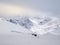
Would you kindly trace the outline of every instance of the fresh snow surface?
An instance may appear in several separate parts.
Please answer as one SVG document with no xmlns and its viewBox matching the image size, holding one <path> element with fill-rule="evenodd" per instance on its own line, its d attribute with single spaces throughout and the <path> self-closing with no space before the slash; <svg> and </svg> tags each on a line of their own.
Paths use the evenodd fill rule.
<svg viewBox="0 0 60 45">
<path fill-rule="evenodd" d="M 26 30 L 24 31 L 24 30 L 22 30 L 22 28 L 24 29 L 23 27 L 21 27 L 19 25 L 15 25 L 15 24 L 0 19 L 0 45 L 60 45 L 60 36 L 51 35 L 52 34 L 42 35 L 42 36 L 40 35 L 39 38 L 33 36 L 32 35 L 25 35 L 20 33 L 11 32 L 11 31 L 13 29 L 13 30 L 16 30 L 20 32 L 20 31 L 23 31 L 25 33 L 25 31 L 27 32 L 30 32 Z M 19 30 L 21 30 L 19 31 Z"/>
<path fill-rule="evenodd" d="M 36 33 L 41 35 L 47 34 L 47 33 L 51 33 L 51 34 L 57 34 L 57 35 L 60 35 L 60 22 L 58 18 L 55 17 L 51 17 L 51 16 L 43 16 L 43 17 L 40 17 L 40 16 L 38 17 L 38 16 L 32 16 L 32 17 L 25 16 L 25 17 L 23 16 L 23 17 L 19 17 L 17 16 L 17 17 L 3 18 L 3 20 L 5 20 L 5 22 L 8 22 L 10 24 L 10 31 L 12 30 L 13 31 L 21 32 L 22 31 L 24 33 L 28 31 L 28 34 L 30 31 L 31 33 Z M 15 25 L 12 27 L 12 25 Z M 4 26 L 5 28 L 6 26 Z M 15 27 L 14 29 L 13 27 Z M 16 29 L 15 29 L 16 28 Z"/>
<path fill-rule="evenodd" d="M 9 22 L 1 18 L 0 19 L 0 34 L 6 35 L 4 34 L 10 35 L 8 34 L 13 35 L 17 34 L 12 32 L 12 31 L 16 31 L 24 33 L 32 33 L 30 31 L 20 26 Z"/>
</svg>

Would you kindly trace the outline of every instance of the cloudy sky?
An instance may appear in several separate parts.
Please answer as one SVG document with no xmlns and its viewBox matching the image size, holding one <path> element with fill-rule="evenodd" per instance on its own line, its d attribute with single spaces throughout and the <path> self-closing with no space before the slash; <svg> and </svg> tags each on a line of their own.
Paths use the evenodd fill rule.
<svg viewBox="0 0 60 45">
<path fill-rule="evenodd" d="M 29 14 L 31 14 L 32 12 L 35 13 L 36 11 L 41 13 L 42 12 L 52 13 L 54 16 L 60 16 L 60 0 L 0 0 L 0 13 L 9 13 L 9 14 L 12 14 L 15 15 L 15 14 L 22 14 L 20 12 L 25 13 L 25 12 L 30 12 Z M 60 36 L 56 36 L 51 34 L 47 34 L 48 35 L 40 36 L 40 39 L 33 37 L 33 36 L 23 35 L 23 34 L 19 34 L 19 35 L 2 35 L 0 34 L 0 45 L 60 45 Z M 4 6 L 6 6 L 4 7 Z M 33 11 L 31 12 L 31 11 Z M 2 26 L 0 25 L 0 26 Z M 22 7 L 21 6 L 22 6 Z M 2 7 L 3 7 L 3 8 Z M 27 11 L 26 11 L 27 10 Z M 3 24 L 3 23 L 2 23 Z M 4 23 L 5 24 L 5 23 Z M 4 25 L 3 25 L 4 26 Z M 5 30 L 4 30 L 5 31 Z"/>
<path fill-rule="evenodd" d="M 0 2 L 8 3 L 20 5 L 26 7 L 30 8 L 31 9 L 38 11 L 48 12 L 52 13 L 56 16 L 60 16 L 60 0 L 0 0 Z"/>
</svg>

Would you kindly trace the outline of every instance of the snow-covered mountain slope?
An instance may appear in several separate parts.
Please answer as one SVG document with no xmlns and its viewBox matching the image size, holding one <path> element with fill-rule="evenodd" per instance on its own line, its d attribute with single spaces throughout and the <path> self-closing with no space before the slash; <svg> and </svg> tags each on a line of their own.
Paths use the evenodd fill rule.
<svg viewBox="0 0 60 45">
<path fill-rule="evenodd" d="M 5 35 L 6 34 L 7 35 L 11 34 L 9 35 L 14 35 L 17 34 L 12 32 L 12 31 L 16 31 L 24 33 L 31 33 L 31 32 L 23 27 L 20 26 L 7 21 L 2 18 L 0 18 L 0 34 L 4 34 Z"/>
<path fill-rule="evenodd" d="M 15 26 L 18 25 L 25 29 L 29 30 L 30 31 L 34 33 L 36 33 L 42 35 L 49 33 L 53 33 L 51 34 L 57 33 L 55 34 L 60 35 L 60 25 L 59 27 L 60 23 L 60 20 L 57 18 L 56 17 L 44 16 L 43 17 L 37 16 L 27 17 L 29 16 L 25 16 L 21 17 L 16 17 L 4 18 L 5 20 L 12 23 L 13 24 L 15 24 Z M 16 30 L 16 31 L 20 32 L 17 30 Z M 16 26 L 16 28 L 17 28 L 17 27 Z M 58 28 L 58 29 L 57 30 L 57 28 Z M 22 30 L 23 32 L 23 29 Z M 26 31 L 27 30 L 25 30 L 25 31 Z M 58 32 L 55 32 L 56 31 Z M 29 33 L 29 32 L 28 31 L 28 33 Z"/>
</svg>

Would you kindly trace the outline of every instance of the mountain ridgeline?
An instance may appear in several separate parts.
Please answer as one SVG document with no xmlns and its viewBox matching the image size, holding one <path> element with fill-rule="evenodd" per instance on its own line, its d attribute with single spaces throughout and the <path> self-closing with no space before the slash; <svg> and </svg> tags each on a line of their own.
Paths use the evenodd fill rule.
<svg viewBox="0 0 60 45">
<path fill-rule="evenodd" d="M 38 30 L 43 30 L 43 32 L 49 32 L 53 34 L 56 33 L 56 34 L 60 34 L 60 24 L 59 20 L 53 17 L 46 17 L 48 16 L 44 17 L 34 16 L 30 17 L 26 16 L 24 17 L 16 17 L 5 19 L 8 21 L 14 24 L 17 24 L 27 29 L 33 29 L 31 28 L 35 29 L 34 28 L 37 30 L 38 29 Z M 37 28 L 39 27 L 39 29 Z M 40 32 L 41 32 L 42 31 L 40 31 Z"/>
</svg>

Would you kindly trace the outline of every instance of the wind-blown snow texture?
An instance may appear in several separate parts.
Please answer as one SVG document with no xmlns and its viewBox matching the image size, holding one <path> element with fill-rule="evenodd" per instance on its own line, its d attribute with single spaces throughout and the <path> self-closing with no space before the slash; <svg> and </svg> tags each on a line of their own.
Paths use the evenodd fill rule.
<svg viewBox="0 0 60 45">
<path fill-rule="evenodd" d="M 18 16 L 10 18 L 6 18 L 4 19 L 12 23 L 17 25 L 17 24 L 27 29 L 28 30 L 33 32 L 34 33 L 40 34 L 41 35 L 49 33 L 56 35 L 60 35 L 60 23 L 59 19 L 54 17 L 48 16 L 41 16 L 43 17 L 37 16 L 33 16 L 29 17 L 27 16 L 21 17 L 23 16 L 19 17 Z M 18 31 L 18 30 L 17 29 L 17 31 Z"/>
</svg>

